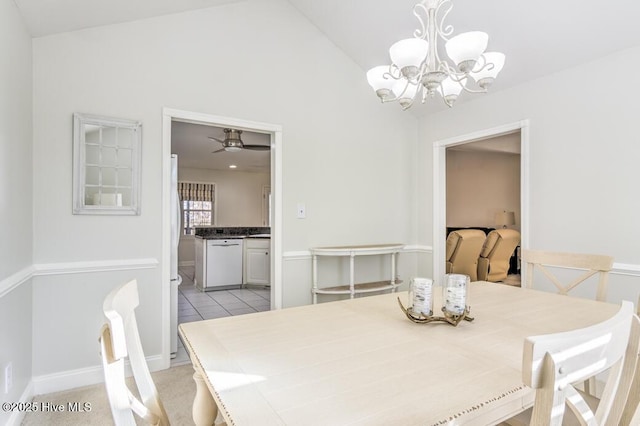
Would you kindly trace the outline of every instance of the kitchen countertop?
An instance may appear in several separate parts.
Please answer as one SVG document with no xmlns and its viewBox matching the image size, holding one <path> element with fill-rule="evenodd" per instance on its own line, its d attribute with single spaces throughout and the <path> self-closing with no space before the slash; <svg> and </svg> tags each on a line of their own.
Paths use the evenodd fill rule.
<svg viewBox="0 0 640 426">
<path fill-rule="evenodd" d="M 256 238 L 270 238 L 270 234 L 258 234 L 254 235 L 214 235 L 200 236 L 196 235 L 195 238 L 198 238 L 206 240 L 216 240 L 233 239 Z"/>
</svg>

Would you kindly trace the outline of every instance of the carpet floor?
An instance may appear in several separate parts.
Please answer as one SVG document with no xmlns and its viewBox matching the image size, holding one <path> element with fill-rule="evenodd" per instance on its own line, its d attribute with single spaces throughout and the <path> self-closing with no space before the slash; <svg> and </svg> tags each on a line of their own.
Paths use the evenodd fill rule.
<svg viewBox="0 0 640 426">
<path fill-rule="evenodd" d="M 25 426 L 48 425 L 54 426 L 81 425 L 95 426 L 100 425 L 114 425 L 104 384 L 97 384 L 89 386 L 53 393 L 35 396 L 32 402 L 37 402 L 39 407 L 44 407 L 62 404 L 66 410 L 62 412 L 37 412 L 27 413 L 21 425 Z M 193 425 L 192 414 L 192 405 L 195 395 L 195 383 L 192 378 L 194 370 L 190 364 L 152 373 L 153 379 L 170 421 L 171 425 Z M 85 403 L 90 403 L 91 411 L 79 412 L 71 412 L 67 410 L 68 404 L 78 402 L 80 407 Z M 135 385 L 132 378 L 128 378 L 128 387 L 135 393 Z M 139 420 L 138 424 L 145 424 Z"/>
</svg>

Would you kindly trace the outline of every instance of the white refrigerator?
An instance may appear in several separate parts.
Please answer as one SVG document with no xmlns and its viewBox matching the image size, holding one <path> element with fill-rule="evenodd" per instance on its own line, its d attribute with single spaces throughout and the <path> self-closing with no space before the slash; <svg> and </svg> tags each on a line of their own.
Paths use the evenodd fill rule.
<svg viewBox="0 0 640 426">
<path fill-rule="evenodd" d="M 177 185 L 177 176 L 178 162 L 177 155 L 171 154 L 171 161 L 170 205 L 171 238 L 170 257 L 170 327 L 171 339 L 170 341 L 172 357 L 175 357 L 177 351 L 178 333 L 177 329 L 178 321 L 178 286 L 182 283 L 182 278 L 178 273 L 178 248 L 181 232 L 181 211 Z"/>
</svg>

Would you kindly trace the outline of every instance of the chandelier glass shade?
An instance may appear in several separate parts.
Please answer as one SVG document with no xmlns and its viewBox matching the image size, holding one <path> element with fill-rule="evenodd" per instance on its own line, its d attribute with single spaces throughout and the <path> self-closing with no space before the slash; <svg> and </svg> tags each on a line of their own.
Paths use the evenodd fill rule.
<svg viewBox="0 0 640 426">
<path fill-rule="evenodd" d="M 505 55 L 498 52 L 486 52 L 488 44 L 488 35 L 480 31 L 472 31 L 452 36 L 453 29 L 451 25 L 444 26 L 444 20 L 452 8 L 451 0 L 423 0 L 414 6 L 413 12 L 421 26 L 414 31 L 414 37 L 396 42 L 389 49 L 391 65 L 376 66 L 367 72 L 367 80 L 382 102 L 397 101 L 404 110 L 410 108 L 419 96 L 423 104 L 428 97 L 434 97 L 437 92 L 450 108 L 463 90 L 472 93 L 482 93 L 486 92 L 504 66 Z M 448 59 L 441 56 L 438 49 L 439 43 L 443 43 Z M 466 86 L 470 81 L 474 81 L 474 87 Z"/>
</svg>

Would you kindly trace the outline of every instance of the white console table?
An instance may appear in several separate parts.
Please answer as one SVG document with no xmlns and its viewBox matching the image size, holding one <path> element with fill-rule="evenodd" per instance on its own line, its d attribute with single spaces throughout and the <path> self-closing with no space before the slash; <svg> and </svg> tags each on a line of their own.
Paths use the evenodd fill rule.
<svg viewBox="0 0 640 426">
<path fill-rule="evenodd" d="M 352 299 L 356 296 L 354 294 L 389 290 L 393 291 L 403 282 L 396 278 L 396 268 L 397 254 L 404 246 L 403 244 L 395 243 L 393 244 L 349 246 L 323 247 L 311 248 L 312 260 L 312 285 L 313 303 L 317 304 L 317 294 L 349 294 Z M 337 286 L 318 288 L 318 256 L 350 257 L 350 277 L 349 284 Z M 362 283 L 355 283 L 355 256 L 371 256 L 373 255 L 389 255 L 391 268 L 390 274 L 390 278 L 386 280 Z"/>
</svg>

